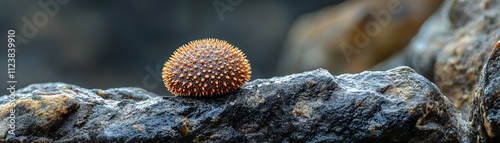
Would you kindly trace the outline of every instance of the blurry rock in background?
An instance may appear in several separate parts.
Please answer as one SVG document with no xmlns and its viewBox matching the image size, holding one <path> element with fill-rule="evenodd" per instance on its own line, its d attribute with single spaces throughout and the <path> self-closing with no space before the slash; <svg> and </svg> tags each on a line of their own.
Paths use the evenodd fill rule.
<svg viewBox="0 0 500 143">
<path fill-rule="evenodd" d="M 451 24 L 448 28 L 448 32 L 442 36 L 447 38 L 442 40 L 436 39 L 436 42 L 442 43 L 442 49 L 437 56 L 436 60 L 435 69 L 434 81 L 446 96 L 447 95 L 457 107 L 464 111 L 469 111 L 469 106 L 476 89 L 481 69 L 491 51 L 493 46 L 500 38 L 500 22 L 498 19 L 500 16 L 500 2 L 493 0 L 482 0 L 478 1 L 454 1 L 450 10 L 448 18 Z"/>
<path fill-rule="evenodd" d="M 447 0 L 440 9 L 424 26 L 405 52 L 399 56 L 392 58 L 377 66 L 377 70 L 389 69 L 400 64 L 411 66 L 418 72 L 426 76 L 429 80 L 433 81 L 450 100 L 461 110 L 465 117 L 468 117 L 470 104 L 475 94 L 481 70 L 496 41 L 500 40 L 500 22 L 498 19 L 500 16 L 500 2 L 493 0 L 463 1 Z"/>
<path fill-rule="evenodd" d="M 372 1 L 374 0 L 351 0 L 335 6 L 327 7 L 318 11 L 302 16 L 292 27 L 285 42 L 278 66 L 279 74 L 286 74 L 319 68 L 327 68 L 332 74 L 351 73 L 359 72 L 370 68 L 405 48 L 412 38 L 418 31 L 424 22 L 441 4 L 442 0 L 400 1 L 388 0 Z"/>
<path fill-rule="evenodd" d="M 451 0 L 444 2 L 439 11 L 422 24 L 440 5 L 443 1 L 416 1 L 400 0 L 401 11 L 391 15 L 391 21 L 371 38 L 368 45 L 350 57 L 351 63 L 347 62 L 344 54 L 339 47 L 342 42 L 355 46 L 354 40 L 360 41 L 359 30 L 366 32 L 363 28 L 371 22 L 378 22 L 380 17 L 374 17 L 371 10 L 378 14 L 384 10 L 390 10 L 387 6 L 391 1 L 350 0 L 339 5 L 333 6 L 343 0 L 308 2 L 295 0 L 257 1 L 244 1 L 232 11 L 224 14 L 225 18 L 222 22 L 214 9 L 211 1 L 160 1 L 122 2 L 113 3 L 95 0 L 91 1 L 71 1 L 67 4 L 59 7 L 59 14 L 49 18 L 47 25 L 38 29 L 38 34 L 27 43 L 18 47 L 16 58 L 17 65 L 18 87 L 23 87 L 29 84 L 47 82 L 63 82 L 77 84 L 87 88 L 140 87 L 162 95 L 170 94 L 164 87 L 158 69 L 168 58 L 176 48 L 194 39 L 210 37 L 224 39 L 239 47 L 247 54 L 253 68 L 252 79 L 276 76 L 275 71 L 279 70 L 280 75 L 320 68 L 326 68 L 333 74 L 366 70 L 376 64 L 375 70 L 387 70 L 400 65 L 408 65 L 435 83 L 448 98 L 467 116 L 470 101 L 474 95 L 479 73 L 495 42 L 500 39 L 500 2 L 496 0 L 463 1 Z M 35 13 L 42 10 L 36 1 L 0 1 L 0 32 L 12 27 L 20 29 L 23 24 L 20 18 L 25 17 L 31 19 Z M 301 16 L 297 21 L 286 35 L 295 18 Z M 0 50 L 0 55 L 7 55 L 5 50 Z M 0 95 L 6 95 L 6 90 L 0 90 Z M 6 81 L 7 76 L 0 76 L 0 80 Z M 7 71 L 6 66 L 0 66 L 0 70 Z M 143 83 L 146 78 L 147 83 L 155 86 L 147 86 Z M 0 40 L 0 45 L 5 45 L 6 40 Z M 281 61 L 276 63 L 279 53 Z M 6 60 L 6 56 L 0 58 Z"/>
<path fill-rule="evenodd" d="M 436 59 L 434 81 L 444 94 L 448 96 L 457 107 L 464 111 L 469 111 L 469 106 L 476 89 L 479 78 L 480 72 L 494 45 L 500 38 L 500 8 L 500 2 L 492 0 L 482 0 L 480 1 L 453 1 L 448 17 L 451 24 L 448 28 L 449 33 L 444 33 L 444 39 L 433 39 L 437 42 L 441 43 L 442 50 L 439 52 Z"/>
</svg>

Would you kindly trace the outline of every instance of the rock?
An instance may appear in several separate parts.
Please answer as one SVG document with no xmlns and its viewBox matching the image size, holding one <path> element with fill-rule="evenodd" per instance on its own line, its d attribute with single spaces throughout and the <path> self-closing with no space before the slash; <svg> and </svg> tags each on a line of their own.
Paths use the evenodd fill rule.
<svg viewBox="0 0 500 143">
<path fill-rule="evenodd" d="M 405 50 L 398 54 L 372 68 L 372 70 L 386 70 L 394 68 L 402 65 L 406 65 L 411 67 L 418 73 L 422 75 L 431 81 L 435 80 L 434 79 L 434 65 L 438 54 L 441 50 L 444 43 L 441 43 L 444 35 L 449 32 L 450 22 L 448 18 L 442 18 L 448 16 L 451 5 L 451 1 L 447 1 L 449 0 L 443 2 L 439 9 L 431 16 L 426 21 L 422 26 L 417 34 L 410 43 Z"/>
<path fill-rule="evenodd" d="M 350 0 L 338 5 L 327 7 L 317 11 L 302 16 L 293 24 L 285 42 L 279 63 L 279 72 L 285 74 L 320 68 L 325 68 L 334 74 L 351 73 L 361 72 L 370 68 L 404 49 L 411 40 L 417 33 L 422 25 L 428 17 L 432 15 L 439 7 L 444 0 L 423 0 L 419 1 L 411 0 L 381 0 L 377 1 L 369 0 Z"/>
<path fill-rule="evenodd" d="M 491 54 L 486 62 L 486 64 L 483 68 L 481 75 L 479 79 L 479 85 L 476 91 L 472 104 L 472 108 L 469 119 L 472 123 L 472 131 L 474 134 L 474 139 L 478 142 L 500 142 L 500 97 L 498 96 L 500 91 L 499 87 L 500 85 L 500 71 L 497 70 L 500 68 L 500 41 L 498 41 Z"/>
<path fill-rule="evenodd" d="M 394 58 L 395 61 L 401 61 L 401 59 L 408 59 L 402 65 L 410 66 L 420 74 L 425 75 L 440 88 L 442 93 L 447 96 L 458 109 L 460 109 L 466 119 L 468 117 L 472 100 L 477 87 L 481 70 L 491 52 L 492 47 L 496 41 L 500 40 L 500 22 L 498 19 L 500 16 L 500 2 L 497 0 L 486 0 L 468 1 L 446 0 L 441 7 L 424 25 L 419 33 L 409 45 L 405 58 Z M 389 64 L 393 61 L 389 61 L 384 64 Z M 380 67 L 378 70 L 387 70 Z"/>
<path fill-rule="evenodd" d="M 470 142 L 470 133 L 461 114 L 438 89 L 435 85 L 408 67 L 399 67 L 386 71 L 369 71 L 356 74 L 348 74 L 333 76 L 323 69 L 268 79 L 259 79 L 249 82 L 240 90 L 230 94 L 206 98 L 159 96 L 139 88 L 87 89 L 74 85 L 59 83 L 34 84 L 18 90 L 15 95 L 19 98 L 10 103 L 7 96 L 1 96 L 0 101 L 0 111 L 15 110 L 16 136 L 8 134 L 5 128 L 9 114 L 4 112 L 0 113 L 0 142 L 164 142 L 326 142 Z"/>
<path fill-rule="evenodd" d="M 478 82 L 482 67 L 485 63 L 495 42 L 500 40 L 500 31 L 498 17 L 500 17 L 500 2 L 493 0 L 481 0 L 477 1 L 450 1 L 452 3 L 447 16 L 441 19 L 450 19 L 450 24 L 447 28 L 447 33 L 434 33 L 442 38 L 437 38 L 431 43 L 438 43 L 441 45 L 433 48 L 441 49 L 437 54 L 435 66 L 434 81 L 439 88 L 442 89 L 443 94 L 447 95 L 457 108 L 461 109 L 464 113 L 468 113 Z"/>
</svg>

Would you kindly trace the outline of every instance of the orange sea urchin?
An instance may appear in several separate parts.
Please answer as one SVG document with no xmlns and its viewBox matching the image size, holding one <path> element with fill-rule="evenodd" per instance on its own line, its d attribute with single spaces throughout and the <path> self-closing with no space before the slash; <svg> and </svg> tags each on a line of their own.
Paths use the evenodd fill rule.
<svg viewBox="0 0 500 143">
<path fill-rule="evenodd" d="M 244 54 L 237 48 L 223 40 L 215 39 L 202 39 L 189 42 L 189 43 L 178 48 L 165 64 L 162 73 L 162 78 L 168 90 L 174 94 L 182 96 L 212 96 L 227 93 L 236 90 L 246 83 L 250 78 L 251 70 L 250 65 Z"/>
</svg>

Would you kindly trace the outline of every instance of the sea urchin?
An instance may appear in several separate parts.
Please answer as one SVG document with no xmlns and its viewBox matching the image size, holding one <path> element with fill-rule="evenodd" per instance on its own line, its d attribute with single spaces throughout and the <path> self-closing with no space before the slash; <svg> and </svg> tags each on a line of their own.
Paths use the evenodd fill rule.
<svg viewBox="0 0 500 143">
<path fill-rule="evenodd" d="M 215 39 L 202 39 L 189 42 L 189 43 L 178 48 L 170 58 L 164 65 L 162 73 L 163 80 L 168 90 L 174 94 L 182 96 L 210 96 L 222 94 L 237 90 L 250 79 L 251 70 L 250 65 L 244 54 L 237 48 L 223 40 Z"/>
</svg>

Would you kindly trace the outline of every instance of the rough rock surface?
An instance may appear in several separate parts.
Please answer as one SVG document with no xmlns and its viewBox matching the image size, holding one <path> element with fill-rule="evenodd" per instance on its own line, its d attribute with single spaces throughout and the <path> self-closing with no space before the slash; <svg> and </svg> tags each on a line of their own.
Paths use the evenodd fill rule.
<svg viewBox="0 0 500 143">
<path fill-rule="evenodd" d="M 442 49 L 437 55 L 435 67 L 435 72 L 434 81 L 444 94 L 448 96 L 453 101 L 456 106 L 466 113 L 470 110 L 470 104 L 476 90 L 481 70 L 487 59 L 495 42 L 500 40 L 500 22 L 498 19 L 500 16 L 500 1 L 496 0 L 479 0 L 475 1 L 453 1 L 449 12 L 448 16 L 441 19 L 450 19 L 450 24 L 446 33 L 441 33 L 442 39 L 434 41 L 443 44 L 438 49 Z"/>
<path fill-rule="evenodd" d="M 470 120 L 472 124 L 472 131 L 474 134 L 474 139 L 478 142 L 500 142 L 500 99 L 499 95 L 500 91 L 500 71 L 498 70 L 500 67 L 500 41 L 498 41 L 484 67 L 483 68 L 482 73 L 479 80 L 479 85 L 474 97 L 472 105 L 472 109 L 470 113 Z"/>
<path fill-rule="evenodd" d="M 399 63 L 399 65 L 408 65 L 432 81 L 441 89 L 442 93 L 448 97 L 456 107 L 462 111 L 464 117 L 467 117 L 470 110 L 470 105 L 477 87 L 481 70 L 491 52 L 491 50 L 496 41 L 500 40 L 500 0 L 446 0 L 441 7 L 424 25 L 419 33 L 409 46 L 405 58 L 396 58 L 382 64 L 388 64 L 406 59 L 405 63 Z M 386 70 L 387 68 L 380 68 L 376 70 Z M 387 66 L 391 69 L 395 66 Z"/>
<path fill-rule="evenodd" d="M 335 76 L 322 69 L 287 76 L 268 79 L 258 79 L 250 82 L 237 92 L 216 97 L 205 98 L 158 96 L 139 88 L 119 88 L 104 90 L 83 88 L 73 85 L 57 83 L 34 84 L 17 91 L 17 98 L 12 105 L 7 96 L 0 97 L 0 111 L 16 110 L 16 136 L 9 135 L 4 127 L 7 122 L 8 113 L 0 112 L 0 142 L 8 141 L 27 142 L 37 141 L 42 142 L 136 142 L 140 141 L 147 142 L 301 142 L 305 141 L 314 142 L 469 142 L 470 133 L 460 113 L 438 89 L 435 85 L 408 67 L 399 67 L 388 71 L 373 71 Z"/>
</svg>

